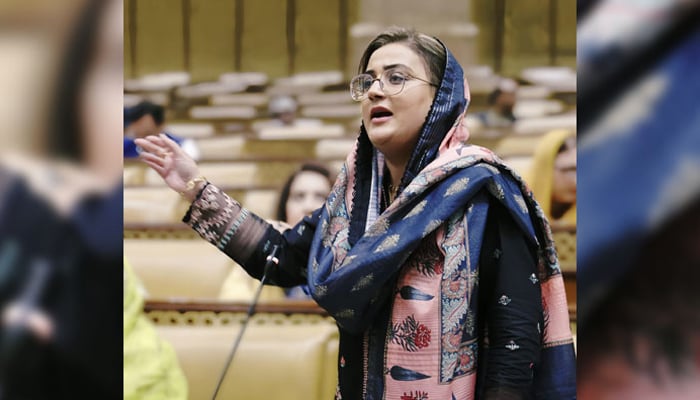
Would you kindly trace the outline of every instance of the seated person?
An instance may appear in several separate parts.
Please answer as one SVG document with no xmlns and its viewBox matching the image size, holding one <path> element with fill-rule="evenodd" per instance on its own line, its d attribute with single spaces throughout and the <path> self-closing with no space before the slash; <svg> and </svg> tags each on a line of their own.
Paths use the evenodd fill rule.
<svg viewBox="0 0 700 400">
<path fill-rule="evenodd" d="M 331 172 L 325 167 L 319 164 L 305 163 L 296 172 L 290 175 L 281 192 L 278 204 L 276 217 L 278 221 L 285 221 L 291 228 L 322 205 L 331 189 L 333 183 Z M 296 299 L 310 299 L 309 295 L 305 292 L 303 285 L 285 289 L 286 297 Z"/>
<path fill-rule="evenodd" d="M 269 128 L 295 127 L 302 126 L 309 127 L 322 125 L 321 120 L 306 118 L 299 118 L 297 114 L 298 105 L 295 99 L 285 95 L 273 97 L 268 104 L 268 112 L 269 118 L 264 120 L 257 121 L 252 124 L 252 129 L 258 131 Z"/>
<path fill-rule="evenodd" d="M 491 129 L 508 128 L 512 127 L 516 120 L 514 113 L 516 101 L 517 83 L 511 79 L 504 79 L 498 85 L 488 96 L 488 102 L 489 108 L 484 111 L 476 113 L 469 117 L 469 127 L 476 132 L 483 129 Z"/>
<path fill-rule="evenodd" d="M 124 109 L 124 158 L 136 158 L 140 151 L 134 142 L 134 139 L 157 134 L 163 131 L 164 119 L 165 111 L 163 106 L 147 101 L 143 101 L 132 107 Z M 165 132 L 167 136 L 176 142 L 195 160 L 199 160 L 199 151 L 195 142 L 190 139 L 178 137 L 170 133 Z"/>
<path fill-rule="evenodd" d="M 534 152 L 532 166 L 526 177 L 527 181 L 543 211 L 553 226 L 561 225 L 568 226 L 576 225 L 576 133 L 568 130 L 555 130 L 549 132 L 540 140 Z"/>
<path fill-rule="evenodd" d="M 281 192 L 277 208 L 276 221 L 272 222 L 280 232 L 291 228 L 322 205 L 329 193 L 333 182 L 331 172 L 324 166 L 313 163 L 305 163 L 296 171 L 290 175 Z M 228 300 L 237 299 L 249 300 L 258 282 L 246 275 L 241 268 L 234 268 L 224 282 L 219 298 Z M 310 298 L 301 285 L 296 287 L 284 289 L 286 297 L 292 299 L 306 299 Z M 275 293 L 281 288 L 273 287 L 266 287 L 262 297 L 266 300 L 282 298 Z M 248 296 L 243 299 L 239 296 Z"/>
</svg>

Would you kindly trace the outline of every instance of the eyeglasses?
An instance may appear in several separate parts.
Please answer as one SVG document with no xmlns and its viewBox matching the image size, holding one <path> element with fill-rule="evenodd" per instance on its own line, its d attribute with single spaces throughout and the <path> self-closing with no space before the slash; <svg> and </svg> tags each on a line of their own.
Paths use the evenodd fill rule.
<svg viewBox="0 0 700 400">
<path fill-rule="evenodd" d="M 350 90 L 351 98 L 355 101 L 361 101 L 366 97 L 369 90 L 375 81 L 379 81 L 380 89 L 388 96 L 398 95 L 404 88 L 406 81 L 413 79 L 427 83 L 433 86 L 438 86 L 427 80 L 413 76 L 393 68 L 384 71 L 378 79 L 369 74 L 361 74 L 354 77 L 350 83 Z"/>
</svg>

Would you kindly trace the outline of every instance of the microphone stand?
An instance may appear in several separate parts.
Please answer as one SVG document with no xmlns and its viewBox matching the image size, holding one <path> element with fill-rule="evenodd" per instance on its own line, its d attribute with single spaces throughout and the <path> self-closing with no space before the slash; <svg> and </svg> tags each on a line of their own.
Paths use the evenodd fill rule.
<svg viewBox="0 0 700 400">
<path fill-rule="evenodd" d="M 274 245 L 270 254 L 266 259 L 266 263 L 264 267 L 264 272 L 253 298 L 245 318 L 241 325 L 241 329 L 237 336 L 232 349 L 228 356 L 223 370 L 219 378 L 214 392 L 212 398 L 212 400 L 216 399 L 222 383 L 238 348 L 249 321 L 254 313 L 256 305 L 258 301 L 265 282 L 266 282 L 267 276 L 273 265 L 277 266 L 279 264 L 279 260 L 277 257 L 277 253 L 279 249 L 279 245 Z"/>
</svg>

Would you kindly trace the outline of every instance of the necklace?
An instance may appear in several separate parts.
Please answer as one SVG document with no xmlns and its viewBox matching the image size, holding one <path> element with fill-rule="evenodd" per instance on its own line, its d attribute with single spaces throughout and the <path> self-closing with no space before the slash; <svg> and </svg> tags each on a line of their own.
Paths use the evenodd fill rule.
<svg viewBox="0 0 700 400">
<path fill-rule="evenodd" d="M 398 187 L 394 187 L 392 184 L 388 184 L 389 203 L 392 203 L 394 199 L 395 199 L 397 195 Z"/>
<path fill-rule="evenodd" d="M 385 209 L 396 199 L 398 192 L 398 187 L 395 187 L 391 184 L 389 183 L 384 186 L 384 200 L 383 202 L 385 203 L 383 209 Z"/>
</svg>

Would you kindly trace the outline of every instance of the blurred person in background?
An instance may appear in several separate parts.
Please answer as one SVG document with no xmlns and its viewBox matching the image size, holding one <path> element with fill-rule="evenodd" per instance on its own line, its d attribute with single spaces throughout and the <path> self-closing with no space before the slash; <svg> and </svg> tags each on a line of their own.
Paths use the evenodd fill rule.
<svg viewBox="0 0 700 400">
<path fill-rule="evenodd" d="M 542 137 L 536 147 L 533 155 L 532 164 L 528 173 L 525 178 L 540 206 L 552 225 L 553 226 L 576 226 L 576 135 L 573 131 L 565 130 L 555 130 L 549 132 Z"/>
<path fill-rule="evenodd" d="M 282 188 L 277 207 L 276 219 L 287 223 L 289 227 L 295 226 L 305 217 L 309 215 L 323 204 L 330 190 L 333 183 L 333 177 L 330 171 L 324 166 L 317 163 L 305 163 L 296 171 L 290 175 Z"/>
<path fill-rule="evenodd" d="M 278 221 L 285 221 L 288 225 L 288 229 L 298 224 L 304 217 L 309 216 L 323 204 L 330 191 L 333 184 L 333 178 L 330 171 L 325 167 L 319 164 L 305 163 L 297 171 L 290 176 L 282 189 L 278 204 L 276 217 Z M 292 299 L 303 299 L 310 298 L 306 284 L 285 289 L 286 297 Z"/>
<path fill-rule="evenodd" d="M 270 222 L 278 231 L 282 232 L 295 226 L 304 218 L 323 205 L 333 183 L 332 173 L 323 165 L 316 163 L 305 163 L 300 168 L 290 175 L 282 188 L 277 206 L 276 220 Z M 240 300 L 247 300 L 252 299 L 257 283 L 244 273 L 239 266 L 235 266 L 223 284 L 219 298 L 229 300 L 233 299 Z M 284 289 L 285 296 L 290 299 L 309 299 L 308 288 L 304 290 L 305 284 Z M 263 295 L 263 300 L 280 300 L 277 288 L 265 288 Z"/>
<path fill-rule="evenodd" d="M 149 135 L 156 135 L 163 131 L 165 120 L 165 107 L 148 101 L 142 101 L 135 105 L 124 109 L 124 159 L 138 157 L 139 150 L 134 141 L 135 138 L 145 137 Z M 193 159 L 198 160 L 200 154 L 199 149 L 195 141 L 191 139 L 179 137 L 170 133 L 165 132 L 165 134 L 180 145 Z"/>
<path fill-rule="evenodd" d="M 471 118 L 470 126 L 472 126 L 476 129 L 499 129 L 512 127 L 516 120 L 514 113 L 516 101 L 517 83 L 511 79 L 501 79 L 497 86 L 488 96 L 488 109 L 484 111 L 476 113 Z"/>
<path fill-rule="evenodd" d="M 290 96 L 276 96 L 269 102 L 268 111 L 269 116 L 283 126 L 289 126 L 294 124 L 297 114 L 297 102 Z"/>
<path fill-rule="evenodd" d="M 22 154 L 3 157 L 3 189 L 0 193 L 0 257 L 2 264 L 1 292 L 2 329 L 0 333 L 0 399 L 119 399 L 122 392 L 122 354 L 121 312 L 123 305 L 121 154 L 118 146 L 121 135 L 123 5 L 121 1 L 89 0 L 80 7 L 60 62 L 51 96 L 46 132 L 39 155 Z"/>
<path fill-rule="evenodd" d="M 578 192 L 577 257 L 578 394 L 582 400 L 632 399 L 649 400 L 683 400 L 700 398 L 700 267 L 700 142 L 698 114 L 700 85 L 697 64 L 700 54 L 700 3 L 687 1 L 647 2 L 600 0 L 579 18 L 579 53 L 578 184 L 582 190 Z"/>
<path fill-rule="evenodd" d="M 252 124 L 252 129 L 255 131 L 272 128 L 314 127 L 322 125 L 321 119 L 307 118 L 300 118 L 298 115 L 298 103 L 292 96 L 286 95 L 275 95 L 270 100 L 268 104 L 268 118 L 263 120 L 257 121 Z"/>
</svg>

